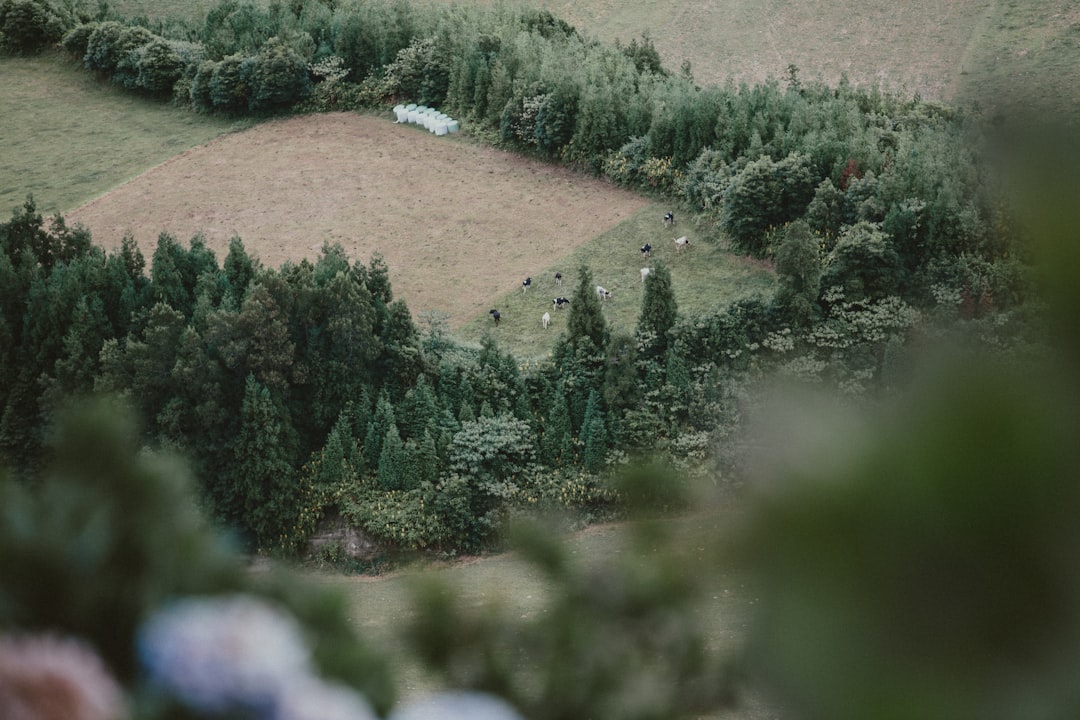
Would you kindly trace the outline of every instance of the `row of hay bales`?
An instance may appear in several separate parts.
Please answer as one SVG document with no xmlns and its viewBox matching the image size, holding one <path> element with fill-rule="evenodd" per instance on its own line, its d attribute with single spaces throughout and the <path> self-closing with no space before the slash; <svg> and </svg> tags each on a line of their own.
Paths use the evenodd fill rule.
<svg viewBox="0 0 1080 720">
<path fill-rule="evenodd" d="M 400 104 L 394 107 L 396 122 L 401 123 L 407 122 L 422 125 L 431 132 L 437 135 L 443 135 L 456 132 L 460 129 L 460 123 L 447 115 L 427 106 L 414 104 L 404 105 Z"/>
</svg>

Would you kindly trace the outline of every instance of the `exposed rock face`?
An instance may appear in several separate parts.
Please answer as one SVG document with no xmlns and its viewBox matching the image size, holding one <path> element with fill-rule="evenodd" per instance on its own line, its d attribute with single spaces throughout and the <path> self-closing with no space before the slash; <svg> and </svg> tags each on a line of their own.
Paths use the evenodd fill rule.
<svg viewBox="0 0 1080 720">
<path fill-rule="evenodd" d="M 336 513 L 323 519 L 308 543 L 307 551 L 308 555 L 316 555 L 322 547 L 329 545 L 335 545 L 341 548 L 346 556 L 354 560 L 372 560 L 384 554 L 384 549 L 369 537 Z"/>
</svg>

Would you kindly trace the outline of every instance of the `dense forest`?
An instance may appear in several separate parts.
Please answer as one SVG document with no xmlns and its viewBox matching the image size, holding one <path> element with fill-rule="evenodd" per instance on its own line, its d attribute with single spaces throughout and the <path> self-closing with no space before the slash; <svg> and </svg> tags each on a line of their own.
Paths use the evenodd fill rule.
<svg viewBox="0 0 1080 720">
<path fill-rule="evenodd" d="M 775 263 L 778 293 L 693 318 L 680 315 L 663 264 L 649 278 L 635 334 L 610 334 L 586 268 L 581 268 L 566 330 L 548 363 L 522 365 L 488 338 L 478 350 L 458 344 L 437 321 L 422 329 L 392 290 L 386 267 L 377 256 L 367 266 L 328 245 L 314 261 L 265 269 L 236 236 L 221 263 L 197 236 L 186 243 L 163 233 L 148 264 L 130 237 L 111 255 L 94 246 L 89 230 L 40 216 L 31 197 L 0 229 L 0 454 L 25 474 L 36 468 L 53 413 L 71 396 L 108 392 L 137 408 L 148 446 L 178 450 L 192 461 L 209 512 L 254 548 L 300 551 L 320 519 L 335 512 L 389 548 L 473 550 L 487 543 L 505 518 L 532 505 L 572 507 L 595 519 L 613 511 L 617 498 L 603 478 L 629 460 L 657 456 L 679 468 L 734 479 L 740 466 L 742 420 L 755 383 L 773 372 L 835 389 L 855 401 L 871 401 L 904 386 L 916 348 L 937 335 L 957 333 L 1002 353 L 1028 353 L 1038 322 L 1024 246 L 992 167 L 991 123 L 977 114 L 869 88 L 804 84 L 793 66 L 784 83 L 698 88 L 687 68 L 675 74 L 662 67 L 647 38 L 619 47 L 599 45 L 544 11 L 415 6 L 399 2 L 254 4 L 228 0 L 214 7 L 200 27 L 124 20 L 45 0 L 6 0 L 0 7 L 4 47 L 22 53 L 57 41 L 91 71 L 128 89 L 206 112 L 238 114 L 377 108 L 405 100 L 436 105 L 462 118 L 476 137 L 565 163 L 681 204 L 708 238 Z"/>
</svg>

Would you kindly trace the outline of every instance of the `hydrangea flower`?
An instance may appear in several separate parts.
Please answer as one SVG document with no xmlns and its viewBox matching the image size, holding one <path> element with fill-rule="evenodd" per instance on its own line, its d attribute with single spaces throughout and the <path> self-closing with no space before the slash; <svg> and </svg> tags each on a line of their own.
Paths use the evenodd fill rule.
<svg viewBox="0 0 1080 720">
<path fill-rule="evenodd" d="M 285 686 L 277 699 L 271 716 L 273 720 L 378 720 L 372 709 L 362 696 L 349 687 L 324 681 L 315 677 L 298 677 Z"/>
<path fill-rule="evenodd" d="M 120 687 L 98 655 L 78 640 L 48 636 L 28 635 L 11 637 L 0 636 L 0 718 L 8 720 L 119 720 L 126 716 L 123 695 Z"/>
<path fill-rule="evenodd" d="M 283 689 L 294 679 L 311 675 L 310 657 L 299 626 L 293 617 L 249 595 L 216 598 L 186 599 L 172 604 L 149 619 L 141 629 L 138 640 L 140 657 L 150 679 L 189 707 L 199 712 L 218 713 L 238 709 L 271 712 Z"/>
<path fill-rule="evenodd" d="M 424 699 L 410 703 L 392 712 L 386 720 L 523 720 L 522 716 L 505 701 L 484 693 L 469 691 L 449 691 L 435 694 Z"/>
</svg>

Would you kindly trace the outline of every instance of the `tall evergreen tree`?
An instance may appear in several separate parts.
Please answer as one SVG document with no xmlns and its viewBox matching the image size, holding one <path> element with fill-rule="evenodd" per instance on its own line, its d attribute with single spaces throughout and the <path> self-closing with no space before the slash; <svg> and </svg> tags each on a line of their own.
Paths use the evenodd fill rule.
<svg viewBox="0 0 1080 720">
<path fill-rule="evenodd" d="M 578 271 L 579 281 L 571 302 L 567 327 L 567 339 L 569 344 L 576 347 L 583 339 L 588 339 L 596 350 L 603 350 L 606 346 L 608 338 L 608 327 L 602 311 L 600 300 L 597 296 L 591 271 L 587 266 L 582 265 Z"/>
<path fill-rule="evenodd" d="M 368 425 L 364 440 L 364 456 L 367 467 L 373 470 L 378 468 L 382 451 L 382 446 L 388 430 L 395 424 L 395 412 L 385 388 L 381 393 L 376 404 L 374 415 Z"/>
<path fill-rule="evenodd" d="M 384 436 L 377 467 L 377 478 L 378 486 L 384 490 L 401 490 L 405 485 L 405 477 L 407 470 L 404 445 L 396 425 L 392 423 Z"/>
<path fill-rule="evenodd" d="M 561 385 L 558 385 L 550 396 L 543 420 L 543 435 L 541 441 L 541 457 L 543 462 L 549 466 L 556 467 L 572 462 L 573 448 L 572 431 L 570 413 Z"/>
<path fill-rule="evenodd" d="M 249 375 L 246 382 L 241 412 L 239 433 L 234 446 L 234 468 L 242 524 L 251 536 L 257 547 L 268 549 L 279 547 L 285 534 L 294 522 L 297 511 L 298 481 L 293 465 L 295 442 L 283 403 L 273 401 L 269 388 L 258 382 L 254 375 Z"/>
<path fill-rule="evenodd" d="M 595 473 L 601 471 L 607 456 L 608 448 L 607 444 L 608 440 L 606 427 L 598 393 L 593 391 L 589 397 L 581 434 L 581 438 L 583 446 L 583 465 L 587 471 Z"/>
<path fill-rule="evenodd" d="M 666 263 L 658 261 L 646 278 L 641 310 L 637 326 L 638 336 L 645 340 L 646 354 L 651 357 L 664 356 L 668 343 L 668 333 L 675 323 L 677 316 L 677 305 L 674 295 L 670 271 Z"/>
</svg>

